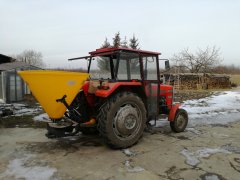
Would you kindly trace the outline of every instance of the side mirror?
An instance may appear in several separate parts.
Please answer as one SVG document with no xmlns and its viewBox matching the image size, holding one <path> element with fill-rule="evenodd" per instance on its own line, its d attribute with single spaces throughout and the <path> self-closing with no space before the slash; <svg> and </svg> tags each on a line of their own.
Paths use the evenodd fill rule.
<svg viewBox="0 0 240 180">
<path fill-rule="evenodd" d="M 165 63 L 165 70 L 170 70 L 170 65 L 169 60 L 166 60 Z"/>
</svg>

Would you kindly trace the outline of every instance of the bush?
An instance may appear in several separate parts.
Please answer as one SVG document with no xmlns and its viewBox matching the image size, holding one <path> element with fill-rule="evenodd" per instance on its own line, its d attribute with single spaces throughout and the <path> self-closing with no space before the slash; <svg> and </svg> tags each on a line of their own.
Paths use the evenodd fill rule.
<svg viewBox="0 0 240 180">
<path fill-rule="evenodd" d="M 231 87 L 236 87 L 239 86 L 235 83 L 231 83 Z"/>
</svg>

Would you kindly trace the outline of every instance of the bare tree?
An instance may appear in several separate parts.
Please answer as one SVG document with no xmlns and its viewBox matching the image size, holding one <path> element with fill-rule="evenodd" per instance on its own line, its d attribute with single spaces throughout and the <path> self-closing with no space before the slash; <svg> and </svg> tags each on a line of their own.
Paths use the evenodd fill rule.
<svg viewBox="0 0 240 180">
<path fill-rule="evenodd" d="M 33 50 L 26 50 L 22 52 L 22 53 L 15 56 L 15 59 L 17 59 L 17 61 L 21 61 L 29 64 L 35 66 L 40 67 L 44 67 L 45 65 L 42 59 L 42 54 L 41 52 L 37 52 Z"/>
<path fill-rule="evenodd" d="M 187 69 L 192 73 L 203 73 L 210 72 L 212 68 L 218 65 L 219 65 L 222 60 L 220 56 L 220 49 L 214 46 L 211 48 L 207 47 L 206 49 L 202 50 L 203 49 L 199 49 L 194 53 L 190 52 L 189 49 L 185 49 L 183 50 L 179 53 L 174 55 L 174 56 L 170 59 L 174 61 L 176 65 L 180 66 L 184 66 Z"/>
</svg>

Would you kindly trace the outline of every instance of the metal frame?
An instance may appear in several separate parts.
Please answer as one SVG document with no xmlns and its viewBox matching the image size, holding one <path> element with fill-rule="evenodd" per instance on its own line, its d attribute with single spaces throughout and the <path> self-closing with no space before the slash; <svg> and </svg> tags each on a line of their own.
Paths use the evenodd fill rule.
<svg viewBox="0 0 240 180">
<path fill-rule="evenodd" d="M 0 99 L 4 101 L 5 103 L 5 96 L 4 83 L 4 72 L 0 72 L 0 76 L 1 80 L 0 82 L 1 82 L 0 86 L 1 90 L 1 98 Z"/>
<path fill-rule="evenodd" d="M 157 100 L 157 111 L 154 116 L 158 116 L 159 114 L 160 90 L 161 83 L 160 80 L 160 76 L 159 57 L 160 53 L 153 53 L 146 51 L 136 51 L 138 50 L 132 51 L 128 49 L 123 49 L 119 48 L 121 49 L 116 49 L 106 52 L 98 51 L 100 52 L 94 51 L 96 52 L 90 52 L 91 56 L 86 56 L 82 57 L 74 58 L 69 59 L 69 61 L 81 59 L 89 59 L 88 70 L 88 74 L 90 71 L 92 58 L 98 56 L 103 56 L 109 55 L 110 61 L 110 67 L 112 80 L 117 81 L 123 81 L 121 80 L 117 80 L 119 67 L 120 59 L 121 52 L 133 53 L 138 54 L 139 63 L 140 67 L 140 75 L 143 89 L 146 95 L 145 85 L 147 81 L 149 84 L 154 83 L 158 84 L 157 85 L 157 95 L 158 93 Z M 146 80 L 144 75 L 143 58 L 145 56 L 151 56 L 156 58 L 157 80 Z M 128 80 L 123 80 L 126 81 L 131 81 L 130 66 L 128 59 L 126 62 L 127 68 L 127 74 Z M 116 54 L 116 64 L 114 68 L 114 66 L 112 54 Z"/>
<path fill-rule="evenodd" d="M 144 73 L 143 57 L 141 53 L 140 56 L 139 60 L 140 64 L 140 68 L 142 81 L 143 88 L 146 95 L 145 87 L 145 83 L 148 82 L 149 84 L 154 83 L 158 84 L 157 85 L 157 112 L 155 114 L 155 119 L 159 114 L 159 110 L 160 94 L 160 84 L 161 86 L 160 77 L 159 56 L 155 54 L 146 54 L 149 56 L 155 57 L 156 59 L 156 63 L 157 75 L 157 79 L 155 80 L 146 80 L 144 75 L 145 71 Z M 151 90 L 151 89 L 152 88 L 148 89 Z"/>
</svg>

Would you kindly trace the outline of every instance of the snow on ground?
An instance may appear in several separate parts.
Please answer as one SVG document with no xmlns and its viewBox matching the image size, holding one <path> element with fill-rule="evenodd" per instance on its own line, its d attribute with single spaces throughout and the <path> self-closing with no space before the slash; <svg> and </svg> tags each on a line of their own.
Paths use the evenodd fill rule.
<svg viewBox="0 0 240 180">
<path fill-rule="evenodd" d="M 125 155 L 129 157 L 137 155 L 136 154 L 136 152 L 131 151 L 133 150 L 127 149 L 123 149 L 122 151 Z"/>
<path fill-rule="evenodd" d="M 213 174 L 211 175 L 207 175 L 203 178 L 205 178 L 205 180 L 220 180 L 218 176 Z"/>
<path fill-rule="evenodd" d="M 14 112 L 14 116 L 31 115 L 36 113 L 39 112 L 35 110 L 37 109 L 29 108 L 22 108 L 24 109 L 16 110 Z"/>
<path fill-rule="evenodd" d="M 230 154 L 231 152 L 225 149 L 221 148 L 215 148 L 213 149 L 209 148 L 205 148 L 203 149 L 198 150 L 195 152 L 190 152 L 189 150 L 185 149 L 182 150 L 181 153 L 186 159 L 186 163 L 192 166 L 195 166 L 199 164 L 200 162 L 199 158 L 206 158 L 213 154 L 220 153 Z"/>
<path fill-rule="evenodd" d="M 12 112 L 13 115 L 11 116 L 20 116 L 29 115 L 40 114 L 38 113 L 42 111 L 42 110 L 41 106 L 37 105 L 39 106 L 33 108 L 28 106 L 29 105 L 17 103 L 8 104 L 4 103 L 0 103 L 0 115 L 2 114 L 4 110 L 8 110 Z"/>
<path fill-rule="evenodd" d="M 194 128 L 186 128 L 186 131 L 192 132 L 194 134 L 198 135 L 202 134 L 202 132 Z"/>
<path fill-rule="evenodd" d="M 188 113 L 188 118 L 189 118 L 187 131 L 190 131 L 196 134 L 200 133 L 201 132 L 197 132 L 192 128 L 196 125 L 209 124 L 226 124 L 240 120 L 240 92 L 228 91 L 224 91 L 226 92 L 220 92 L 208 97 L 200 99 L 190 100 L 183 102 L 181 108 L 185 109 Z M 157 121 L 157 127 L 158 127 L 170 125 L 167 119 L 161 119 L 163 120 Z"/>
<path fill-rule="evenodd" d="M 48 122 L 50 120 L 47 114 L 47 113 L 40 114 L 39 113 L 43 110 L 42 109 L 40 105 L 38 103 L 38 106 L 34 108 L 27 106 L 29 105 L 17 103 L 9 104 L 4 104 L 6 103 L 2 104 L 1 103 L 0 110 L 0 115 L 2 114 L 2 110 L 4 109 L 8 109 L 12 111 L 13 113 L 12 117 L 13 116 L 18 116 L 31 115 L 35 115 L 37 116 L 33 117 L 33 120 L 36 121 L 43 121 Z M 37 114 L 39 114 L 38 116 Z"/>
<path fill-rule="evenodd" d="M 33 118 L 34 121 L 41 121 L 48 122 L 50 120 L 48 115 L 46 114 L 48 113 L 45 113 L 38 115 Z"/>
<path fill-rule="evenodd" d="M 216 94 L 218 95 L 213 95 L 209 97 L 196 100 L 189 100 L 184 102 L 181 107 L 187 111 L 189 115 L 189 125 L 192 126 L 200 124 L 225 124 L 239 120 L 240 120 L 240 92 L 239 92 L 225 91 L 227 92 L 223 92 Z"/>
<path fill-rule="evenodd" d="M 15 103 L 11 104 L 14 106 L 14 110 L 13 113 L 14 111 L 14 116 L 30 115 L 36 114 L 40 112 L 41 111 L 41 107 L 33 108 L 30 107 L 24 104 Z"/>
<path fill-rule="evenodd" d="M 26 107 L 26 105 L 24 104 L 16 103 L 11 104 L 13 105 L 15 109 L 21 109 Z"/>
<path fill-rule="evenodd" d="M 11 104 L 1 103 L 0 101 L 0 110 L 9 109 L 7 110 L 11 110 L 15 107 Z"/>
<path fill-rule="evenodd" d="M 131 173 L 137 173 L 145 170 L 145 169 L 139 166 L 133 166 L 131 165 L 129 160 L 125 161 L 125 166 L 127 171 Z"/>
<path fill-rule="evenodd" d="M 34 180 L 32 179 L 40 180 L 51 179 L 51 177 L 58 171 L 55 169 L 45 165 L 37 165 L 34 159 L 35 155 L 29 154 L 28 155 L 24 155 L 22 158 L 18 158 L 11 161 L 9 163 L 7 167 L 7 169 L 4 173 L 0 174 L 0 178 L 12 177 L 15 179 L 19 179 Z"/>
</svg>

